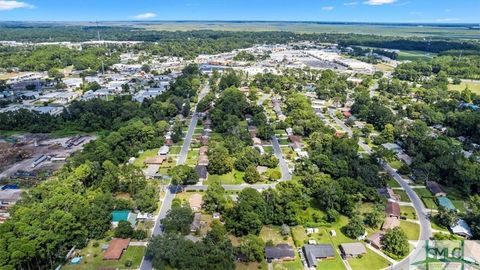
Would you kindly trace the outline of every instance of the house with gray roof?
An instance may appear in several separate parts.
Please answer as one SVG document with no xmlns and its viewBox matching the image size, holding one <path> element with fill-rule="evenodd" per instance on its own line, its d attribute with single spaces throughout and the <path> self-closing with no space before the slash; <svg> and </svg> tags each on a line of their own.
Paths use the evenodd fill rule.
<svg viewBox="0 0 480 270">
<path fill-rule="evenodd" d="M 343 258 L 355 258 L 362 255 L 367 253 L 365 246 L 361 243 L 357 243 L 345 243 L 340 245 L 340 247 L 341 253 Z"/>
<path fill-rule="evenodd" d="M 320 244 L 316 245 L 306 245 L 303 247 L 303 251 L 308 265 L 309 267 L 314 268 L 318 265 L 318 260 L 323 259 L 330 259 L 335 257 L 335 252 L 332 245 L 328 244 Z"/>
<path fill-rule="evenodd" d="M 293 250 L 292 246 L 291 246 L 287 244 L 279 244 L 275 246 L 269 246 L 265 247 L 265 255 L 268 262 L 275 261 L 294 260 L 295 258 L 294 250 Z"/>
</svg>

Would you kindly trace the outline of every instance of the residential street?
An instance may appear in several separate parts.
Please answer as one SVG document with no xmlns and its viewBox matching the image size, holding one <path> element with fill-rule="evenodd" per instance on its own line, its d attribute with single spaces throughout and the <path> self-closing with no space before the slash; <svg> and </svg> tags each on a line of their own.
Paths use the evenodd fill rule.
<svg viewBox="0 0 480 270">
<path fill-rule="evenodd" d="M 194 112 L 186 135 L 180 152 L 177 161 L 177 165 L 181 165 L 185 163 L 193 136 L 195 128 L 197 125 L 198 120 L 198 116 L 196 112 L 196 106 L 193 109 Z M 171 192 L 170 188 L 166 188 L 165 192 L 165 196 L 162 203 L 160 211 L 155 221 L 154 227 L 152 232 L 152 236 L 156 236 L 161 234 L 162 232 L 160 225 L 160 221 L 165 218 L 168 212 L 171 208 L 173 199 L 175 198 L 175 194 Z M 140 270 L 149 270 L 153 269 L 151 262 L 144 257 L 140 266 Z M 200 100 L 208 93 L 209 89 L 208 83 L 202 90 L 199 94 L 198 100 Z"/>
<path fill-rule="evenodd" d="M 291 180 L 292 176 L 290 172 L 287 164 L 284 158 L 279 144 L 278 139 L 276 136 L 272 136 L 272 144 L 274 153 L 277 158 L 278 158 L 281 171 L 281 181 L 286 181 Z"/>
<path fill-rule="evenodd" d="M 430 222 L 428 218 L 428 212 L 417 194 L 413 190 L 407 182 L 387 163 L 383 162 L 382 166 L 402 187 L 406 192 L 412 203 L 416 211 L 419 220 L 420 226 L 420 233 L 419 240 L 429 240 L 432 236 L 432 230 Z M 420 252 L 424 245 L 417 245 L 410 255 L 403 260 L 388 269 L 403 270 L 409 269 L 410 265 L 410 259 L 415 257 Z M 353 134 L 352 130 L 344 124 L 341 120 L 337 118 L 333 110 L 329 109 L 329 114 L 334 120 L 343 130 L 349 134 Z M 359 145 L 363 150 L 369 154 L 373 152 L 371 148 L 366 144 L 362 141 L 359 141 Z"/>
</svg>

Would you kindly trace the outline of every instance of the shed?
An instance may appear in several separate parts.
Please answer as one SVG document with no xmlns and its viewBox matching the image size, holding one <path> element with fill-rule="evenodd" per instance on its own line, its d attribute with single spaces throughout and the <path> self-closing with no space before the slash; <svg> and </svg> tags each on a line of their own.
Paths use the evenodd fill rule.
<svg viewBox="0 0 480 270">
<path fill-rule="evenodd" d="M 286 244 L 279 244 L 275 246 L 269 246 L 265 247 L 265 253 L 267 261 L 282 260 L 294 260 L 295 258 L 294 250 L 293 249 L 290 245 Z"/>
<path fill-rule="evenodd" d="M 342 257 L 347 258 L 354 258 L 367 253 L 365 246 L 361 243 L 346 243 L 340 245 L 340 249 L 342 254 Z"/>
<path fill-rule="evenodd" d="M 121 257 L 124 251 L 127 249 L 130 242 L 130 239 L 125 239 L 115 238 L 111 240 L 111 241 L 108 248 L 105 253 L 103 257 L 103 260 L 119 260 Z"/>
</svg>

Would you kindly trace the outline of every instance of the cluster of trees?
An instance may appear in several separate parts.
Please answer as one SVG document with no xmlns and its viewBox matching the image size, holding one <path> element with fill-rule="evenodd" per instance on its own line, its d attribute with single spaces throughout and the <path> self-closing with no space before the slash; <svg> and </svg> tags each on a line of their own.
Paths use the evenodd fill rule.
<svg viewBox="0 0 480 270">
<path fill-rule="evenodd" d="M 373 54 L 377 54 L 378 55 L 387 57 L 391 59 L 396 60 L 398 56 L 397 52 L 392 50 L 388 50 L 372 48 L 364 48 L 356 46 L 350 46 L 349 48 L 353 49 L 352 50 L 348 50 L 345 48 L 342 50 L 353 56 L 365 56 Z"/>
<path fill-rule="evenodd" d="M 102 70 L 102 64 L 106 68 L 120 61 L 119 54 L 115 48 L 95 47 L 97 46 L 86 47 L 81 50 L 72 49 L 62 46 L 39 46 L 37 47 L 0 47 L 0 68 L 9 69 L 16 67 L 23 71 L 48 71 L 54 69 L 61 69 L 69 66 L 73 66 L 79 70 L 84 70 L 88 69 L 98 71 Z"/>
<path fill-rule="evenodd" d="M 118 98 L 111 101 L 94 100 L 74 103 L 59 116 L 55 117 L 33 114 L 34 119 L 28 119 L 27 111 L 16 114 L 2 114 L 2 124 L 6 124 L 6 130 L 23 128 L 38 117 L 47 123 L 52 123 L 46 131 L 49 132 L 59 128 L 75 126 L 91 131 L 111 130 L 95 140 L 85 145 L 84 149 L 70 158 L 68 163 L 52 178 L 29 190 L 10 212 L 11 218 L 0 226 L 0 269 L 51 269 L 64 260 L 65 254 L 74 246 L 81 249 L 89 239 L 103 239 L 110 228 L 111 211 L 129 209 L 144 212 L 154 212 L 158 205 L 158 190 L 155 182 L 151 182 L 146 179 L 140 169 L 126 163 L 129 158 L 138 154 L 139 150 L 159 147 L 163 142 L 157 138 L 163 137 L 169 126 L 168 122 L 175 114 L 157 114 L 151 113 L 156 104 L 164 102 L 172 103 L 180 113 L 182 106 L 190 100 L 175 94 L 175 83 L 173 88 L 157 99 L 140 104 L 131 102 L 129 98 Z M 140 239 L 145 238 L 145 232 L 131 230 L 123 223 L 114 233 L 119 236 L 129 236 Z M 187 72 L 185 76 L 192 80 L 197 76 Z M 115 195 L 120 193 L 127 195 L 117 199 Z M 195 98 L 195 91 L 190 98 Z"/>
<path fill-rule="evenodd" d="M 323 99 L 325 100 L 332 99 L 338 103 L 345 103 L 347 96 L 347 90 L 350 88 L 347 82 L 346 77 L 338 75 L 338 74 L 331 70 L 326 70 L 321 73 L 321 76 L 317 79 L 315 91 L 319 99 Z"/>
<path fill-rule="evenodd" d="M 160 236 L 153 237 L 150 241 L 145 255 L 152 260 L 153 266 L 157 269 L 164 269 L 169 266 L 175 269 L 220 269 L 231 270 L 235 269 L 235 263 L 236 251 L 228 237 L 225 228 L 219 223 L 213 222 L 211 226 L 212 228 L 202 240 L 197 242 L 193 242 L 187 239 L 182 235 L 177 233 L 167 233 Z"/>
<path fill-rule="evenodd" d="M 360 119 L 366 121 L 371 124 L 378 129 L 383 130 L 387 124 L 392 124 L 396 121 L 396 117 L 390 108 L 386 106 L 375 97 L 371 99 L 368 91 L 358 91 L 355 95 L 355 103 L 352 105 L 351 110 L 352 114 L 353 114 Z"/>
<path fill-rule="evenodd" d="M 478 55 L 455 56 L 447 55 L 435 57 L 428 61 L 416 61 L 402 64 L 397 67 L 394 73 L 395 77 L 403 80 L 416 81 L 421 81 L 424 76 L 430 76 L 438 73 L 442 71 L 452 77 L 471 79 L 480 79 L 480 56 Z"/>
</svg>

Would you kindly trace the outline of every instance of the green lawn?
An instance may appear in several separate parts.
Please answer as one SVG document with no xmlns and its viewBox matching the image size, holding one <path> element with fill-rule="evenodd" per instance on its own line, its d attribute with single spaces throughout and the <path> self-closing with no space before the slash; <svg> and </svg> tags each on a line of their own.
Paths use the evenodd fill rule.
<svg viewBox="0 0 480 270">
<path fill-rule="evenodd" d="M 398 60 L 401 61 L 410 60 L 408 61 L 423 60 L 428 60 L 432 58 L 437 54 L 433 53 L 429 53 L 421 51 L 409 51 L 403 50 L 398 53 Z"/>
<path fill-rule="evenodd" d="M 326 269 L 333 270 L 344 270 L 345 268 L 345 267 L 339 255 L 337 253 L 335 259 L 325 260 L 318 262 L 317 269 L 320 270 Z"/>
<path fill-rule="evenodd" d="M 400 185 L 395 179 L 391 178 L 387 183 L 389 187 L 401 187 Z M 395 194 L 397 191 L 398 190 L 395 190 Z"/>
<path fill-rule="evenodd" d="M 187 155 L 186 165 L 190 165 L 193 166 L 197 165 L 199 156 L 199 149 L 190 149 L 190 150 Z"/>
<path fill-rule="evenodd" d="M 415 188 L 414 190 L 421 199 L 426 207 L 426 208 L 433 209 L 437 209 L 436 199 L 435 198 L 430 191 L 426 188 Z"/>
<path fill-rule="evenodd" d="M 103 267 L 117 268 L 124 269 L 137 269 L 140 265 L 143 256 L 145 252 L 145 247 L 141 247 L 133 246 L 129 247 L 124 253 L 119 261 L 103 261 L 103 252 L 101 251 L 101 247 L 104 242 L 99 240 L 99 247 L 93 247 L 93 242 L 95 241 L 90 241 L 87 247 L 81 250 L 80 253 L 83 258 L 79 265 L 74 265 L 68 264 L 62 267 L 62 269 L 71 269 L 78 270 L 97 269 Z M 132 262 L 132 267 L 126 267 L 125 264 L 128 260 Z"/>
<path fill-rule="evenodd" d="M 454 91 L 462 91 L 466 88 L 469 87 L 467 88 L 473 92 L 471 93 L 474 93 L 478 95 L 480 94 L 480 82 L 462 82 L 461 84 L 457 85 L 452 84 L 448 85 L 448 89 Z"/>
<path fill-rule="evenodd" d="M 252 269 L 267 270 L 268 268 L 267 264 L 264 260 L 262 263 L 252 262 L 248 263 L 238 262 L 235 263 L 235 269 L 238 270 L 250 270 Z"/>
<path fill-rule="evenodd" d="M 297 260 L 292 261 L 278 262 L 274 262 L 273 265 L 273 269 L 276 270 L 303 270 L 304 268 L 299 258 L 295 259 Z"/>
<path fill-rule="evenodd" d="M 243 178 L 244 172 L 241 172 L 234 170 L 232 172 L 222 175 L 209 175 L 207 180 L 203 184 L 208 185 L 214 182 L 219 182 L 222 184 L 240 184 L 244 183 Z"/>
<path fill-rule="evenodd" d="M 400 206 L 400 209 L 401 215 L 407 217 L 409 219 L 417 219 L 417 216 L 414 208 L 410 206 Z"/>
<path fill-rule="evenodd" d="M 145 167 L 144 166 L 144 163 L 145 159 L 156 156 L 158 153 L 159 148 L 155 148 L 157 149 L 153 149 L 149 150 L 143 152 L 145 153 L 140 154 L 138 158 L 137 157 L 134 163 L 134 166 L 141 168 Z"/>
<path fill-rule="evenodd" d="M 383 269 L 389 266 L 390 264 L 388 261 L 371 250 L 367 248 L 367 254 L 364 255 L 360 258 L 356 258 L 350 259 L 348 260 L 349 264 L 353 270 L 366 270 L 364 269 L 373 270 L 378 270 Z"/>
<path fill-rule="evenodd" d="M 260 232 L 259 236 L 266 242 L 270 240 L 272 241 L 274 245 L 285 243 L 289 244 L 292 246 L 294 246 L 293 240 L 291 236 L 282 236 L 280 233 L 281 229 L 280 226 L 263 226 L 261 231 Z"/>
<path fill-rule="evenodd" d="M 400 195 L 400 200 L 403 202 L 411 202 L 411 201 L 407 194 L 405 190 L 402 190 L 396 189 L 395 188 L 394 193 Z"/>
<path fill-rule="evenodd" d="M 405 221 L 402 220 L 400 224 L 400 226 L 406 234 L 408 239 L 411 240 L 418 240 L 420 232 L 420 225 L 416 223 Z"/>
<path fill-rule="evenodd" d="M 182 147 L 180 146 L 172 146 L 171 148 L 170 146 L 170 150 L 169 154 L 176 155 L 178 155 L 180 152 Z"/>
<path fill-rule="evenodd" d="M 404 164 L 402 162 L 398 160 L 394 160 L 394 161 L 389 162 L 389 165 L 393 168 L 397 170 Z"/>
</svg>

